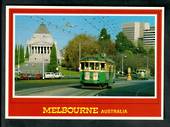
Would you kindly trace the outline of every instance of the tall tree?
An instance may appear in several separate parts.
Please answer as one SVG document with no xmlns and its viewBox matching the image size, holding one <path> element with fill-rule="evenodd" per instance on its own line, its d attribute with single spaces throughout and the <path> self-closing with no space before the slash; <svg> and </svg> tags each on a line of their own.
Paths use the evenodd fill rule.
<svg viewBox="0 0 170 127">
<path fill-rule="evenodd" d="M 154 48 L 150 48 L 147 54 L 148 60 L 148 65 L 151 72 L 151 75 L 154 76 L 155 74 L 155 49 Z"/>
<path fill-rule="evenodd" d="M 15 65 L 16 65 L 20 64 L 18 62 L 19 55 L 18 57 L 19 54 L 18 53 L 18 45 L 15 45 Z"/>
<path fill-rule="evenodd" d="M 123 32 L 119 32 L 116 36 L 116 41 L 115 39 L 116 45 L 116 49 L 117 51 L 122 53 L 123 52 L 126 50 L 129 50 L 133 52 L 135 51 L 135 47 L 131 41 L 129 40 L 128 39 L 124 34 Z"/>
<path fill-rule="evenodd" d="M 109 35 L 106 28 L 102 28 L 100 32 L 99 39 L 98 37 L 98 41 L 100 48 L 100 52 L 106 54 L 108 56 L 113 56 L 115 53 L 115 45 L 111 40 L 110 33 Z"/>
<path fill-rule="evenodd" d="M 20 44 L 19 44 L 15 46 L 15 65 L 21 64 L 24 63 L 25 60 L 24 55 L 24 47 Z"/>
<path fill-rule="evenodd" d="M 57 62 L 57 54 L 55 44 L 53 43 L 50 56 L 50 63 L 49 63 L 47 68 L 48 70 L 49 71 L 54 72 L 58 71 L 56 69 L 57 65 L 58 67 Z"/>
<path fill-rule="evenodd" d="M 29 55 L 28 46 L 26 47 L 26 51 L 25 58 L 28 59 L 29 59 Z"/>
<path fill-rule="evenodd" d="M 100 32 L 99 41 L 106 40 L 110 40 L 110 34 L 107 33 L 107 29 L 106 28 L 102 28 L 102 30 Z"/>
<path fill-rule="evenodd" d="M 24 63 L 25 59 L 24 58 L 24 48 L 21 44 L 19 47 L 19 58 L 20 64 Z"/>
<path fill-rule="evenodd" d="M 137 49 L 137 53 L 146 54 L 146 50 L 144 48 L 144 44 L 143 40 L 138 40 L 137 44 L 138 42 Z"/>
</svg>

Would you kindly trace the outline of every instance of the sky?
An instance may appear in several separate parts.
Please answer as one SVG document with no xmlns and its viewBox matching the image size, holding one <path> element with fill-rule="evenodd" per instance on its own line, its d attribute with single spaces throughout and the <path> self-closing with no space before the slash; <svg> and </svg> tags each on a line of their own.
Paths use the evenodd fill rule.
<svg viewBox="0 0 170 127">
<path fill-rule="evenodd" d="M 101 28 L 106 28 L 109 35 L 110 34 L 111 35 L 111 39 L 114 40 L 116 39 L 116 35 L 121 31 L 122 31 L 122 24 L 132 22 L 148 22 L 151 26 L 155 26 L 155 17 L 153 16 L 105 16 L 101 15 L 97 16 L 65 16 L 59 15 L 55 16 L 49 15 L 16 15 L 15 18 L 15 42 L 17 43 L 21 43 L 26 46 L 27 41 L 31 39 L 32 36 L 38 28 L 41 23 L 43 22 L 47 27 L 49 31 L 52 35 L 54 39 L 57 43 L 58 48 L 61 49 L 65 47 L 71 39 L 73 39 L 76 35 L 81 34 L 87 34 L 93 36 L 97 38 L 99 36 Z"/>
</svg>

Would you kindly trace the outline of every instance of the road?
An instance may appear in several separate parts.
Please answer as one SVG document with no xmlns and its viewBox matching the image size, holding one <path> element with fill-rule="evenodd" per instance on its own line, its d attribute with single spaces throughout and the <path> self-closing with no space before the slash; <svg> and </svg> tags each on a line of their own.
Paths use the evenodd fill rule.
<svg viewBox="0 0 170 127">
<path fill-rule="evenodd" d="M 44 87 L 32 88 L 20 90 L 15 92 L 16 95 L 19 96 L 95 96 L 100 94 L 98 93 L 104 92 L 111 89 L 120 88 L 137 86 L 137 85 L 140 86 L 139 89 L 136 89 L 136 93 L 135 96 L 137 96 L 140 92 L 142 90 L 147 88 L 146 85 L 154 84 L 154 81 L 152 80 L 137 80 L 133 81 L 118 81 L 115 83 L 109 85 L 113 87 L 109 89 L 103 89 L 101 90 L 97 88 L 81 88 L 81 84 L 68 84 L 52 86 Z M 144 84 L 147 84 L 143 87 L 140 87 Z"/>
</svg>

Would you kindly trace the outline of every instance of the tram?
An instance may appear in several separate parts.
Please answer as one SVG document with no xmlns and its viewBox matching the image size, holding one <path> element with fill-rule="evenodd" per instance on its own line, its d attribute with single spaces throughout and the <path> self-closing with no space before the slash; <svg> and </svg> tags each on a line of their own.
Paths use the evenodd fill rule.
<svg viewBox="0 0 170 127">
<path fill-rule="evenodd" d="M 140 68 L 136 70 L 137 78 L 138 79 L 145 80 L 149 79 L 150 75 L 150 70 L 148 69 L 142 68 Z"/>
<path fill-rule="evenodd" d="M 90 86 L 95 87 L 99 87 L 101 89 L 109 86 L 109 83 L 113 83 L 115 79 L 115 75 L 116 69 L 115 62 L 110 59 L 100 56 L 95 56 L 93 57 L 87 57 L 81 58 L 80 63 L 80 81 L 82 85 L 82 88 L 88 87 Z"/>
</svg>

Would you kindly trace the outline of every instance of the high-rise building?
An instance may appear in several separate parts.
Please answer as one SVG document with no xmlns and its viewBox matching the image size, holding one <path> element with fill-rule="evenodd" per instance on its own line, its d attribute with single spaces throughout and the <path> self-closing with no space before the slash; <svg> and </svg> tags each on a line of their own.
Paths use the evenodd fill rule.
<svg viewBox="0 0 170 127">
<path fill-rule="evenodd" d="M 131 22 L 133 23 L 129 23 L 123 24 L 122 29 L 123 29 L 123 33 L 126 35 L 129 40 L 131 40 L 137 47 L 137 43 L 136 43 L 139 39 L 143 38 L 143 36 L 144 30 L 149 29 L 150 29 L 150 27 L 149 23 L 137 22 Z"/>
<path fill-rule="evenodd" d="M 29 55 L 29 61 L 27 62 L 32 63 L 49 63 L 50 61 L 50 57 L 51 49 L 53 44 L 57 44 L 56 43 L 52 36 L 48 30 L 45 24 L 43 23 L 41 23 L 37 30 L 33 35 L 31 39 L 29 40 L 28 41 Z M 57 46 L 56 49 L 57 51 Z"/>
<path fill-rule="evenodd" d="M 147 49 L 147 46 L 149 48 L 153 47 L 154 49 L 155 43 L 155 27 L 150 27 L 150 29 L 148 30 L 144 30 L 144 38 L 143 36 L 144 45 Z"/>
</svg>

